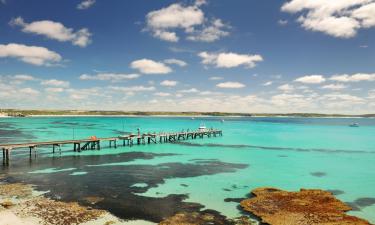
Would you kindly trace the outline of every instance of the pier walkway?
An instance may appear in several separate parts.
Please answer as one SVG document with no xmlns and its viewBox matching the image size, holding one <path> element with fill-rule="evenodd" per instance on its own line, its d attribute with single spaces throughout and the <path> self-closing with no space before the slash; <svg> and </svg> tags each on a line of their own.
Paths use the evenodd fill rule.
<svg viewBox="0 0 375 225">
<path fill-rule="evenodd" d="M 20 149 L 29 149 L 31 159 L 33 151 L 36 156 L 37 148 L 40 147 L 52 147 L 52 151 L 54 154 L 57 149 L 60 153 L 62 145 L 73 145 L 73 151 L 78 152 L 85 150 L 100 150 L 102 142 L 108 142 L 110 148 L 112 147 L 117 148 L 118 144 L 122 144 L 122 146 L 128 146 L 157 143 L 163 143 L 174 142 L 184 140 L 201 138 L 208 137 L 213 137 L 222 136 L 222 130 L 214 129 L 205 129 L 205 130 L 173 132 L 169 132 L 149 133 L 151 132 L 140 134 L 141 133 L 136 134 L 124 135 L 116 137 L 98 138 L 94 136 L 87 139 L 73 140 L 60 140 L 56 141 L 34 142 L 25 143 L 7 144 L 0 144 L 0 148 L 3 153 L 3 164 L 9 165 L 10 157 L 11 152 Z"/>
</svg>

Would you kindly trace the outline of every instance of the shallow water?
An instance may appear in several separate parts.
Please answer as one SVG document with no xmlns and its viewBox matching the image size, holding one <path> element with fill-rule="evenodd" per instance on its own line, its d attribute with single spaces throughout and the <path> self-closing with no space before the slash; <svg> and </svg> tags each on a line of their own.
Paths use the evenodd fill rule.
<svg viewBox="0 0 375 225">
<path fill-rule="evenodd" d="M 301 188 L 318 188 L 333 191 L 340 200 L 350 203 L 356 210 L 349 213 L 375 222 L 375 119 L 348 118 L 225 118 L 225 122 L 221 124 L 221 118 L 212 117 L 191 119 L 185 118 L 142 117 L 48 117 L 44 118 L 0 118 L 0 143 L 88 138 L 89 136 L 108 137 L 133 132 L 140 128 L 141 132 L 156 131 L 176 131 L 184 129 L 196 129 L 202 121 L 209 127 L 223 129 L 224 137 L 190 140 L 182 143 L 156 144 L 129 147 L 107 148 L 74 153 L 69 145 L 62 147 L 62 153 L 52 154 L 52 148 L 39 148 L 37 157 L 30 160 L 28 150 L 12 153 L 10 167 L 2 167 L 2 174 L 10 175 L 8 180 L 35 184 L 40 191 L 50 191 L 47 196 L 63 200 L 76 200 L 86 205 L 85 197 L 95 196 L 105 198 L 96 205 L 124 219 L 141 219 L 156 222 L 181 210 L 194 211 L 201 209 L 210 209 L 215 210 L 229 217 L 235 217 L 241 215 L 236 203 L 227 198 L 244 198 L 251 189 L 262 186 L 270 186 L 288 190 L 297 190 Z M 360 123 L 360 127 L 354 128 L 347 125 L 354 122 Z"/>
</svg>

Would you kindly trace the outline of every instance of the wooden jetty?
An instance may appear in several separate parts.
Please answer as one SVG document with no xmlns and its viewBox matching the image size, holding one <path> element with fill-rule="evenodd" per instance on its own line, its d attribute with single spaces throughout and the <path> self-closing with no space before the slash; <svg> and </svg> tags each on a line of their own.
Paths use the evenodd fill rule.
<svg viewBox="0 0 375 225">
<path fill-rule="evenodd" d="M 18 149 L 29 149 L 30 157 L 31 159 L 33 151 L 36 157 L 37 149 L 39 147 L 52 147 L 52 151 L 54 154 L 57 149 L 61 154 L 61 147 L 64 145 L 73 145 L 73 152 L 80 152 L 84 150 L 101 150 L 101 142 L 108 142 L 110 148 L 112 147 L 117 148 L 118 142 L 122 142 L 122 146 L 128 146 L 148 144 L 152 144 L 174 142 L 191 139 L 222 136 L 222 130 L 214 129 L 205 129 L 205 130 L 173 132 L 146 133 L 140 134 L 141 133 L 136 134 L 124 135 L 116 137 L 98 138 L 94 136 L 87 139 L 73 140 L 48 141 L 42 142 L 19 143 L 15 144 L 0 144 L 0 149 L 2 149 L 3 155 L 3 164 L 9 165 L 10 157 L 11 152 Z"/>
</svg>

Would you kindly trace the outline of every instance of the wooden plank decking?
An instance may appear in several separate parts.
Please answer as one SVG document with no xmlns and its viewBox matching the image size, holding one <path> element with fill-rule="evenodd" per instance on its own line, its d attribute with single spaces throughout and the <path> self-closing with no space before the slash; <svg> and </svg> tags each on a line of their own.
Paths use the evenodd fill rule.
<svg viewBox="0 0 375 225">
<path fill-rule="evenodd" d="M 204 130 L 193 131 L 179 132 L 165 132 L 153 133 L 133 134 L 120 136 L 116 137 L 96 138 L 85 139 L 75 140 L 63 140 L 51 141 L 39 142 L 0 144 L 0 148 L 3 152 L 3 164 L 8 165 L 10 158 L 10 153 L 18 149 L 22 149 L 29 148 L 31 158 L 33 150 L 36 156 L 37 147 L 52 147 L 53 152 L 54 154 L 57 148 L 61 153 L 61 146 L 66 145 L 73 144 L 73 151 L 77 152 L 81 152 L 83 150 L 93 150 L 95 149 L 100 150 L 102 141 L 108 141 L 110 147 L 117 148 L 118 141 L 122 141 L 122 146 L 129 146 L 145 144 L 174 142 L 183 140 L 201 138 L 207 137 L 211 137 L 222 136 L 222 130 L 214 129 L 208 129 Z"/>
</svg>

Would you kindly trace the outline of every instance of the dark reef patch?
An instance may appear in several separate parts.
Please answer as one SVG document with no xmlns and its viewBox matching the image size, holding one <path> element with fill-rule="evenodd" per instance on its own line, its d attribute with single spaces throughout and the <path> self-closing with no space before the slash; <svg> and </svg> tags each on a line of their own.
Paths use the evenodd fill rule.
<svg viewBox="0 0 375 225">
<path fill-rule="evenodd" d="M 195 147 L 219 147 L 226 148 L 243 149 L 247 148 L 254 149 L 268 150 L 279 151 L 286 151 L 307 152 L 311 152 L 330 153 L 337 153 L 358 154 L 375 154 L 375 152 L 373 151 L 353 150 L 331 149 L 317 149 L 299 148 L 277 147 L 268 146 L 246 145 L 226 144 L 204 143 L 194 143 L 185 141 L 181 141 L 179 142 L 175 142 L 171 144 L 173 144 L 186 146 Z"/>
<path fill-rule="evenodd" d="M 337 196 L 338 195 L 344 194 L 345 192 L 341 190 L 335 189 L 329 189 L 325 191 L 327 191 L 332 193 L 332 194 Z"/>
<path fill-rule="evenodd" d="M 310 175 L 317 177 L 323 177 L 327 175 L 325 172 L 311 172 Z"/>
<path fill-rule="evenodd" d="M 11 165 L 8 172 L 8 182 L 22 182 L 36 185 L 37 190 L 44 191 L 51 191 L 45 196 L 55 199 L 66 201 L 77 201 L 83 205 L 94 207 L 98 209 L 104 209 L 123 219 L 141 219 L 156 222 L 160 222 L 165 218 L 170 217 L 179 212 L 199 212 L 204 206 L 198 203 L 190 202 L 184 202 L 189 195 L 171 195 L 160 197 L 149 197 L 139 195 L 154 187 L 164 183 L 166 179 L 195 177 L 223 173 L 230 173 L 248 167 L 248 165 L 223 162 L 218 160 L 207 160 L 191 163 L 181 163 L 177 162 L 163 163 L 155 165 L 137 164 L 112 165 L 109 163 L 124 162 L 128 162 L 137 159 L 150 159 L 158 157 L 168 156 L 173 154 L 159 154 L 139 152 L 130 152 L 117 155 L 94 155 L 66 156 L 55 158 L 39 157 L 36 163 L 32 163 L 25 165 L 24 160 L 15 167 L 16 161 Z M 67 171 L 55 173 L 40 174 L 36 173 L 18 173 L 24 171 L 31 171 L 47 169 L 48 168 L 54 168 L 58 169 L 71 168 L 76 168 L 76 170 Z M 95 196 L 102 200 L 94 205 L 90 204 L 87 200 L 90 196 Z M 76 171 L 83 171 L 88 173 L 80 176 L 71 176 L 70 174 Z M 143 186 L 138 186 L 135 184 L 146 184 Z"/>
<path fill-rule="evenodd" d="M 35 138 L 31 133 L 26 133 L 24 130 L 16 128 L 14 125 L 15 124 L 2 122 L 0 124 L 0 144 L 4 143 L 21 142 L 27 141 L 31 140 Z"/>
<path fill-rule="evenodd" d="M 362 208 L 374 205 L 375 203 L 375 198 L 367 197 L 365 198 L 359 198 L 354 201 L 355 204 Z"/>
<path fill-rule="evenodd" d="M 231 202 L 240 203 L 241 201 L 247 199 L 245 198 L 225 198 L 224 201 L 227 202 Z"/>
</svg>

